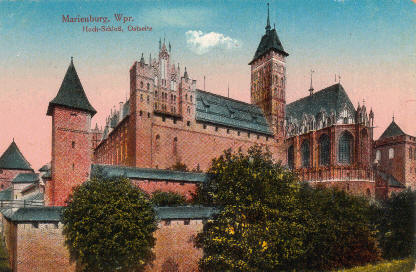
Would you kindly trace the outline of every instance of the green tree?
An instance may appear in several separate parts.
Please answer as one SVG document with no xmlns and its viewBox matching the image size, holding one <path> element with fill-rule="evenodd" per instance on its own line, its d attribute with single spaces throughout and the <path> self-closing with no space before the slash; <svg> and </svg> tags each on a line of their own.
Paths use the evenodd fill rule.
<svg viewBox="0 0 416 272">
<path fill-rule="evenodd" d="M 277 164 L 273 162 L 269 152 L 264 152 L 257 146 L 250 149 L 246 155 L 241 152 L 233 153 L 229 150 L 213 161 L 208 173 L 213 177 L 198 189 L 196 197 L 200 204 L 221 206 L 223 210 L 210 221 L 204 225 L 203 232 L 197 235 L 196 245 L 204 249 L 204 255 L 200 262 L 200 268 L 204 271 L 287 271 L 295 266 L 295 262 L 303 253 L 302 243 L 306 231 L 302 211 L 298 209 L 299 201 L 297 197 L 300 187 L 294 175 Z"/>
<path fill-rule="evenodd" d="M 68 202 L 68 206 L 63 211 L 62 219 L 66 241 L 72 260 L 75 260 L 80 271 L 141 271 L 154 257 L 152 250 L 155 243 L 153 233 L 157 228 L 155 213 L 147 196 L 139 189 L 131 184 L 128 179 L 123 178 L 108 180 L 101 178 L 93 178 L 75 189 Z"/>
<path fill-rule="evenodd" d="M 185 197 L 184 196 L 174 192 L 163 192 L 159 190 L 158 190 L 154 192 L 153 191 L 151 198 L 152 203 L 156 206 L 176 206 L 185 205 L 187 202 Z"/>
<path fill-rule="evenodd" d="M 304 213 L 308 227 L 304 243 L 305 253 L 299 261 L 303 267 L 315 271 L 325 271 L 364 265 L 368 263 L 373 263 L 380 260 L 380 251 L 377 245 L 376 232 L 370 220 L 371 212 L 370 205 L 368 199 L 352 195 L 336 189 L 327 189 L 322 187 L 312 188 L 305 185 L 300 192 L 301 206 L 298 206 Z"/>
<path fill-rule="evenodd" d="M 374 215 L 373 220 L 379 231 L 378 239 L 383 253 L 383 257 L 387 259 L 396 259 L 408 257 L 412 254 L 415 254 L 415 250 L 416 208 L 416 192 L 408 189 L 397 194 L 393 193 L 391 197 L 381 202 L 374 206 Z"/>
</svg>

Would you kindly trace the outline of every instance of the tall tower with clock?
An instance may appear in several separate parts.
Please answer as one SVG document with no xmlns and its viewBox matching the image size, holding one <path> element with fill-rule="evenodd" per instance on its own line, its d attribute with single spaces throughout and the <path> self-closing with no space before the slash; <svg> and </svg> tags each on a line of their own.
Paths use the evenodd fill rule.
<svg viewBox="0 0 416 272">
<path fill-rule="evenodd" d="M 251 67 L 251 103 L 261 107 L 266 118 L 276 138 L 279 142 L 283 142 L 284 138 L 285 99 L 286 71 L 286 58 L 289 54 L 285 52 L 277 34 L 275 27 L 272 29 L 270 25 L 269 10 L 269 3 L 268 10 L 266 27 L 266 31 L 261 40 L 253 58 L 249 64 Z"/>
</svg>

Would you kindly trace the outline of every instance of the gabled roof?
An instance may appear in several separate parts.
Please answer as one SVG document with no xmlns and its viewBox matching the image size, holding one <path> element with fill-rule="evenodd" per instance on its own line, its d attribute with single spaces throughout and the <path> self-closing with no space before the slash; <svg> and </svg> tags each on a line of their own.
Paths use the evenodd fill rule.
<svg viewBox="0 0 416 272">
<path fill-rule="evenodd" d="M 382 139 L 391 137 L 395 136 L 406 135 L 400 127 L 396 124 L 394 120 L 393 120 L 389 126 L 386 129 L 380 137 L 379 139 Z"/>
<path fill-rule="evenodd" d="M 52 115 L 52 111 L 54 106 L 61 106 L 73 109 L 76 109 L 89 112 L 92 116 L 96 114 L 96 110 L 92 107 L 88 100 L 74 66 L 72 59 L 71 58 L 71 62 L 66 73 L 60 88 L 57 95 L 49 104 L 47 112 L 47 115 Z"/>
<path fill-rule="evenodd" d="M 256 60 L 258 59 L 267 53 L 271 50 L 278 52 L 286 56 L 290 55 L 286 52 L 285 52 L 276 31 L 276 29 L 272 29 L 270 30 L 266 30 L 266 32 L 263 36 L 259 44 L 254 56 L 252 60 L 249 64 L 250 65 Z"/>
<path fill-rule="evenodd" d="M 38 174 L 32 173 L 19 173 L 12 181 L 12 183 L 31 183 L 38 182 L 39 180 Z"/>
<path fill-rule="evenodd" d="M 332 111 L 338 114 L 346 107 L 347 110 L 355 114 L 355 109 L 352 103 L 341 84 L 338 83 L 333 85 L 291 103 L 286 105 L 286 118 L 293 118 L 298 120 L 302 120 L 303 114 L 306 114 L 316 116 L 320 111 L 324 110 L 329 115 Z"/>
<path fill-rule="evenodd" d="M 246 103 L 201 90 L 196 90 L 196 120 L 238 129 L 270 135 L 273 135 L 261 109 L 259 106 Z"/>
<path fill-rule="evenodd" d="M 33 170 L 30 166 L 29 162 L 25 159 L 23 155 L 20 151 L 16 144 L 13 139 L 13 141 L 7 149 L 0 158 L 0 169 L 12 169 L 25 170 L 29 170 L 33 171 Z"/>
<path fill-rule="evenodd" d="M 204 182 L 208 179 L 208 175 L 204 173 L 185 172 L 168 170 L 151 168 L 142 168 L 121 166 L 111 165 L 105 165 L 93 164 L 91 171 L 91 176 L 103 176 L 107 178 L 124 177 L 134 179 L 158 180 L 167 181 L 187 182 L 192 183 L 197 183 Z"/>
</svg>

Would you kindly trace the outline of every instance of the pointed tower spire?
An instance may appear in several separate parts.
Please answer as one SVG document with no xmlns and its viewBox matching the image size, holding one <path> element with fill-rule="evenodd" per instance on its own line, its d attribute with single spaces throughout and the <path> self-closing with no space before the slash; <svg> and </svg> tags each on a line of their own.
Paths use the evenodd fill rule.
<svg viewBox="0 0 416 272">
<path fill-rule="evenodd" d="M 76 109 L 88 112 L 93 116 L 96 114 L 96 110 L 90 104 L 84 90 L 73 63 L 73 59 L 71 56 L 71 61 L 63 80 L 59 90 L 56 96 L 53 100 L 49 102 L 48 110 L 47 111 L 47 115 L 52 116 L 53 109 L 55 106 L 59 106 L 69 108 Z"/>
<path fill-rule="evenodd" d="M 161 37 L 159 40 L 159 50 L 161 50 Z"/>
<path fill-rule="evenodd" d="M 171 46 L 170 41 L 168 46 L 169 50 L 169 53 L 171 53 Z"/>
<path fill-rule="evenodd" d="M 269 10 L 269 3 L 267 3 L 267 23 L 265 28 L 267 32 L 268 31 L 271 29 L 270 25 Z"/>
<path fill-rule="evenodd" d="M 153 65 L 152 64 L 152 59 L 151 54 L 150 52 L 149 59 L 149 66 Z"/>
<path fill-rule="evenodd" d="M 314 88 L 313 87 L 313 73 L 316 71 L 312 70 L 310 72 L 310 90 L 309 88 L 310 95 L 313 95 Z"/>
<path fill-rule="evenodd" d="M 142 52 L 140 62 L 142 64 L 144 64 L 144 57 Z"/>
<path fill-rule="evenodd" d="M 188 78 L 188 74 L 186 66 L 185 67 L 184 78 Z"/>
</svg>

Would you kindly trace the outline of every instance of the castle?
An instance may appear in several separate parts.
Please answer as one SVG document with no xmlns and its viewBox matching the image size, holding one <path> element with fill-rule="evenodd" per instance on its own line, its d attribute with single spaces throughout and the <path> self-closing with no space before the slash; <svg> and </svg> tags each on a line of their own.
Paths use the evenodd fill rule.
<svg viewBox="0 0 416 272">
<path fill-rule="evenodd" d="M 404 133 L 394 121 L 377 141 L 373 141 L 374 113 L 363 105 L 354 107 L 342 85 L 338 83 L 318 91 L 311 86 L 308 96 L 286 104 L 286 59 L 289 55 L 284 49 L 275 28 L 271 28 L 268 14 L 264 34 L 253 57 L 249 63 L 251 69 L 250 104 L 198 89 L 188 70 L 172 63 L 171 46 L 160 40 L 158 57 L 145 60 L 143 56 L 130 67 L 130 97 L 109 115 L 103 130 L 91 127 L 91 119 L 97 112 L 88 100 L 72 59 L 56 96 L 49 104 L 46 114 L 52 118 L 52 159 L 36 175 L 14 141 L 0 158 L 0 199 L 3 203 L 16 205 L 20 201 L 21 206 L 2 210 L 2 226 L 14 271 L 29 271 L 32 265 L 48 270 L 74 271 L 74 266 L 69 263 L 68 254 L 63 245 L 59 212 L 73 188 L 99 172 L 109 177 L 124 176 L 148 193 L 158 190 L 178 192 L 190 198 L 198 183 L 205 182 L 209 177 L 203 173 L 166 170 L 179 161 L 192 169 L 207 170 L 212 159 L 220 155 L 226 148 L 247 150 L 251 146 L 257 144 L 268 148 L 276 161 L 280 161 L 298 174 L 301 180 L 315 185 L 334 186 L 352 193 L 372 197 L 385 197 L 392 192 L 416 187 L 416 138 Z M 215 209 L 207 207 L 158 208 L 159 225 L 155 269 L 159 271 L 168 256 L 188 260 L 180 264 L 182 271 L 192 271 L 202 253 L 189 242 L 177 238 L 173 233 L 189 238 L 202 228 L 203 221 L 211 216 Z M 55 262 L 37 258 L 38 250 L 48 248 L 48 243 L 57 244 L 51 248 L 57 255 Z M 40 203 L 44 208 L 35 208 Z"/>
</svg>

